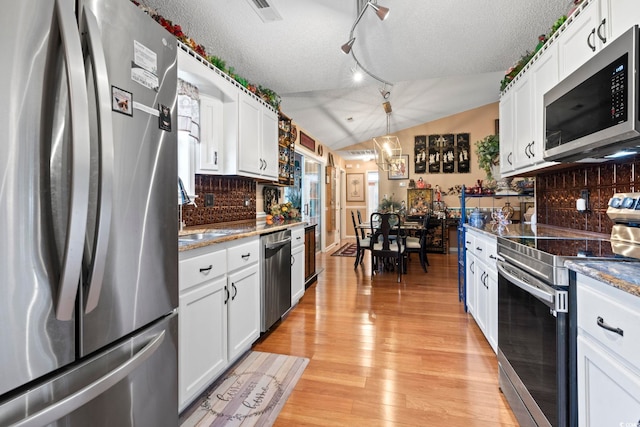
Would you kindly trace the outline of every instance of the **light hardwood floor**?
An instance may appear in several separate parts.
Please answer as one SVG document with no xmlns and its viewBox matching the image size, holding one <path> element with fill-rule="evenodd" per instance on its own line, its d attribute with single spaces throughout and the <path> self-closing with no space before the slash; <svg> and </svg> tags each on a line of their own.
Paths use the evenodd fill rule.
<svg viewBox="0 0 640 427">
<path fill-rule="evenodd" d="M 475 322 L 458 300 L 456 254 L 429 254 L 430 266 L 426 275 L 422 270 L 417 256 L 413 256 L 407 273 L 398 285 L 396 273 L 388 272 L 371 278 L 368 251 L 364 263 L 354 271 L 352 257 L 335 257 L 328 254 L 317 255 L 318 268 L 324 268 L 316 284 L 309 288 L 300 302 L 277 328 L 254 346 L 254 350 L 307 357 L 311 361 L 279 416 L 275 426 L 514 426 L 518 424 L 499 389 L 496 357 Z"/>
</svg>

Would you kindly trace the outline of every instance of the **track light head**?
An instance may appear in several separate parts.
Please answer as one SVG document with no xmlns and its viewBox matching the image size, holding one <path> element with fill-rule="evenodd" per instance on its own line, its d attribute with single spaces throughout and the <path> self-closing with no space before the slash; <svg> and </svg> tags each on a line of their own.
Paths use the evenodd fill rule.
<svg viewBox="0 0 640 427">
<path fill-rule="evenodd" d="M 386 100 L 388 99 L 390 95 L 390 91 L 387 90 L 385 85 L 385 87 L 381 88 L 379 91 L 382 97 Z"/>
<path fill-rule="evenodd" d="M 355 37 L 353 37 L 346 43 L 341 46 L 341 50 L 346 54 L 349 54 L 355 41 Z"/>
<path fill-rule="evenodd" d="M 376 5 L 370 1 L 369 0 L 368 5 L 371 6 L 376 12 L 376 14 L 380 20 L 384 20 L 388 17 L 389 11 L 389 9 L 385 7 Z"/>
</svg>

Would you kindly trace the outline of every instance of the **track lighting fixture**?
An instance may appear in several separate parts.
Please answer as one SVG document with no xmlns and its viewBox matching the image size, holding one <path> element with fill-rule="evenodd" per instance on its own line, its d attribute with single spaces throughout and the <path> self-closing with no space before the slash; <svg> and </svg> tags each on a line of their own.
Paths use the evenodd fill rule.
<svg viewBox="0 0 640 427">
<path fill-rule="evenodd" d="M 360 70 L 376 80 L 377 80 L 385 85 L 384 94 L 382 90 L 381 91 L 382 96 L 386 99 L 389 95 L 389 91 L 386 91 L 386 86 L 392 86 L 392 84 L 374 74 L 365 68 L 358 60 L 353 50 L 353 46 L 355 41 L 354 32 L 356 27 L 362 18 L 368 7 L 373 9 L 380 20 L 386 19 L 389 13 L 389 9 L 385 7 L 377 5 L 377 0 L 369 0 L 362 6 L 354 23 L 351 29 L 348 42 L 344 43 L 341 47 L 342 52 L 346 54 L 351 54 Z"/>
<path fill-rule="evenodd" d="M 341 48 L 342 50 L 345 54 L 349 54 L 353 45 L 355 41 L 355 38 L 351 38 L 347 43 L 343 44 Z"/>
<path fill-rule="evenodd" d="M 388 17 L 389 11 L 389 9 L 385 7 L 374 4 L 370 1 L 369 2 L 368 0 L 367 5 L 372 7 L 376 12 L 376 14 L 380 20 L 384 20 Z"/>
<path fill-rule="evenodd" d="M 386 88 L 386 83 L 379 91 L 383 99 L 387 100 L 388 99 L 390 95 L 390 90 L 389 92 Z"/>
</svg>

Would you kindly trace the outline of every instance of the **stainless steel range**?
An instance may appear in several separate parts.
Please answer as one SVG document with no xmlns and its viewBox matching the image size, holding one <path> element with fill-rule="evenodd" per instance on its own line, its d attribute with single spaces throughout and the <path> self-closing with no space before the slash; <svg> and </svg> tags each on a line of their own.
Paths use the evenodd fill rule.
<svg viewBox="0 0 640 427">
<path fill-rule="evenodd" d="M 569 272 L 564 266 L 566 259 L 577 258 L 612 259 L 627 260 L 640 258 L 640 193 L 619 193 L 610 198 L 607 214 L 615 224 L 610 239 L 585 236 L 575 237 L 541 237 L 537 236 L 515 237 L 498 237 L 498 354 L 500 386 L 520 424 L 524 426 L 577 426 L 577 415 L 572 409 L 576 404 L 571 385 L 575 383 L 574 349 L 570 339 L 574 332 L 571 328 L 571 311 L 576 298 L 571 295 Z"/>
</svg>

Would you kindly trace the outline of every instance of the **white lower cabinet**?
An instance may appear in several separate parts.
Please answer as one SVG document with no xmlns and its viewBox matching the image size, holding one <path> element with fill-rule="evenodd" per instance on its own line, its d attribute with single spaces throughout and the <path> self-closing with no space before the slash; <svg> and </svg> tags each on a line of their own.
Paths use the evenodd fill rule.
<svg viewBox="0 0 640 427">
<path fill-rule="evenodd" d="M 472 314 L 482 332 L 494 351 L 497 352 L 498 323 L 497 314 L 497 272 L 496 261 L 497 243 L 495 237 L 487 236 L 468 227 L 465 234 L 466 244 L 466 299 L 468 311 Z"/>
<path fill-rule="evenodd" d="M 183 410 L 196 398 L 226 369 L 242 354 L 249 349 L 260 333 L 260 280 L 259 237 L 249 237 L 180 253 L 179 274 L 179 411 Z"/>
<path fill-rule="evenodd" d="M 224 276 L 193 288 L 182 293 L 179 298 L 180 309 L 179 320 L 179 397 L 181 410 L 189 404 L 191 399 L 196 396 L 218 376 L 227 367 L 227 308 L 225 303 L 226 299 L 226 280 Z"/>
<path fill-rule="evenodd" d="M 640 426 L 640 337 L 640 298 L 578 273 L 577 278 L 577 324 L 578 328 L 577 353 L 578 425 L 583 426 L 597 427 L 604 426 Z"/>
<path fill-rule="evenodd" d="M 293 307 L 301 299 L 305 291 L 305 232 L 304 227 L 298 227 L 293 229 L 292 228 L 291 260 L 291 306 Z"/>
<path fill-rule="evenodd" d="M 229 360 L 233 360 L 246 351 L 259 336 L 260 332 L 260 280 L 259 267 L 258 263 L 254 263 L 252 266 L 238 270 L 237 272 L 229 274 L 227 283 L 230 294 L 228 302 L 228 352 Z"/>
</svg>

